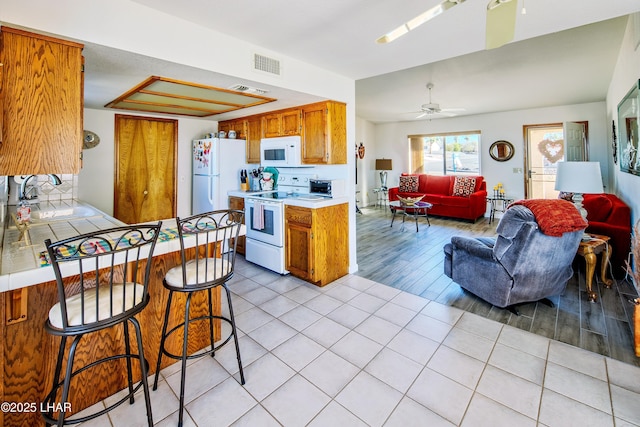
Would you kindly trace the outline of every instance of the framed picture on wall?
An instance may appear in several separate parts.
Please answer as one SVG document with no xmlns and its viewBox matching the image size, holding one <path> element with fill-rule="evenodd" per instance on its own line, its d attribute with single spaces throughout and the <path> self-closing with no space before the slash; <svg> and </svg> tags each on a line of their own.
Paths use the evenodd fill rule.
<svg viewBox="0 0 640 427">
<path fill-rule="evenodd" d="M 619 134 L 618 143 L 620 167 L 621 171 L 636 175 L 640 175 L 640 163 L 638 160 L 638 151 L 639 145 L 638 126 L 640 115 L 639 100 L 640 102 L 640 82 L 638 80 L 623 99 L 618 106 L 618 124 Z"/>
</svg>

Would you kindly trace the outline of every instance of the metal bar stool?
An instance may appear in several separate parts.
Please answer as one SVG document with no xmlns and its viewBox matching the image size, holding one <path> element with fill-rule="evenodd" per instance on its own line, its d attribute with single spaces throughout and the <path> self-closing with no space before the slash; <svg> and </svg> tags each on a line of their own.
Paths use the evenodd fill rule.
<svg viewBox="0 0 640 427">
<path fill-rule="evenodd" d="M 52 389 L 43 401 L 43 407 L 50 408 L 42 414 L 47 425 L 55 424 L 59 426 L 81 423 L 100 416 L 126 401 L 134 402 L 134 393 L 142 387 L 144 391 L 148 425 L 153 425 L 147 378 L 148 363 L 144 358 L 141 332 L 139 322 L 135 317 L 149 302 L 148 287 L 152 256 L 161 226 L 161 222 L 155 225 L 132 225 L 91 232 L 52 243 L 50 239 L 45 240 L 48 256 L 56 277 L 59 300 L 51 309 L 45 327 L 46 332 L 61 337 Z M 128 395 L 103 410 L 81 417 L 67 418 L 65 411 L 52 408 L 65 408 L 71 393 L 71 380 L 78 375 L 106 362 L 119 363 L 123 358 L 126 362 Z M 74 367 L 74 359 L 81 339 L 85 334 L 123 325 L 125 352 L 101 358 L 81 367 Z M 129 332 L 129 323 L 133 324 L 136 334 L 138 354 L 132 353 Z M 134 387 L 132 368 L 132 359 L 137 359 L 140 366 L 140 382 Z M 64 375 L 61 379 L 63 361 L 65 357 L 67 340 L 73 337 L 68 353 Z M 61 270 L 70 275 L 65 286 Z M 87 379 L 86 373 L 81 382 Z"/>
<path fill-rule="evenodd" d="M 245 383 L 230 292 L 226 282 L 233 276 L 236 252 L 236 246 L 244 215 L 243 211 L 231 210 L 219 210 L 189 217 L 184 219 L 176 218 L 180 244 L 181 264 L 171 269 L 166 273 L 163 283 L 169 292 L 163 325 L 153 389 L 157 389 L 162 355 L 181 361 L 181 375 L 179 417 L 178 426 L 182 426 L 183 421 L 186 365 L 187 360 L 204 356 L 208 354 L 214 357 L 217 350 L 229 342 L 233 337 L 238 362 L 241 384 Z M 207 320 L 211 349 L 191 355 L 188 354 L 189 324 Z M 184 321 L 168 330 L 169 317 L 174 292 L 186 293 Z M 208 314 L 190 319 L 190 307 L 192 294 L 199 291 L 208 291 Z M 212 289 L 222 286 L 226 293 L 229 311 L 229 318 L 214 314 L 212 306 Z M 167 338 L 179 330 L 183 330 L 182 354 L 172 354 L 165 347 Z M 214 318 L 227 322 L 231 327 L 230 334 L 216 343 L 214 343 Z"/>
</svg>

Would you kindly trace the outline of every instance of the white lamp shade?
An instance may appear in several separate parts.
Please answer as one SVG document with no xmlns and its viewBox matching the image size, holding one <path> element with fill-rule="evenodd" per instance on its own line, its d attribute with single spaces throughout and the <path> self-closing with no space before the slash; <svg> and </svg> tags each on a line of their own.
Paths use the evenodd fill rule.
<svg viewBox="0 0 640 427">
<path fill-rule="evenodd" d="M 555 184 L 555 190 L 565 192 L 587 194 L 596 194 L 604 192 L 601 175 L 599 162 L 588 162 L 559 162 L 557 168 L 557 172 Z"/>
</svg>

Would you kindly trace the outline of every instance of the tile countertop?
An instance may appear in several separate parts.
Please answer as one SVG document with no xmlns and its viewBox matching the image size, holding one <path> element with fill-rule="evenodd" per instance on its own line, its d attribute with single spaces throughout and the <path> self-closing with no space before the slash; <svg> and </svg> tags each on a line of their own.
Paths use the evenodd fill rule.
<svg viewBox="0 0 640 427">
<path fill-rule="evenodd" d="M 43 202 L 32 205 L 32 215 L 33 221 L 27 229 L 28 237 L 20 239 L 20 232 L 16 227 L 12 217 L 16 209 L 14 205 L 2 206 L 2 237 L 0 275 L 0 292 L 23 287 L 55 279 L 52 267 L 41 267 L 40 254 L 46 250 L 44 243 L 45 239 L 59 240 L 76 235 L 96 230 L 125 225 L 122 222 L 89 205 L 78 200 L 64 200 L 55 202 Z M 64 213 L 63 217 L 46 217 L 53 212 Z M 36 220 L 35 215 L 43 215 L 41 220 Z M 80 216 L 74 216 L 73 212 L 81 212 Z"/>
<path fill-rule="evenodd" d="M 313 200 L 306 199 L 304 197 L 294 197 L 282 199 L 284 204 L 287 205 L 302 207 L 316 209 L 350 202 L 348 197 L 324 198 L 325 197 Z M 227 193 L 230 196 L 246 198 L 258 194 L 266 192 L 253 192 L 231 191 Z"/>
<path fill-rule="evenodd" d="M 88 204 L 77 200 L 70 200 L 53 203 L 40 203 L 39 210 L 66 209 L 72 209 L 76 207 L 84 207 L 88 208 L 83 217 L 49 220 L 45 222 L 32 224 L 29 228 L 30 246 L 18 240 L 19 232 L 14 225 L 6 222 L 12 221 L 11 215 L 5 212 L 2 228 L 4 235 L 2 249 L 2 263 L 0 267 L 0 292 L 17 289 L 41 283 L 56 280 L 51 265 L 42 265 L 40 254 L 45 250 L 44 241 L 47 237 L 56 240 L 100 229 L 104 229 L 121 226 L 126 224 L 110 216 Z M 181 250 L 177 238 L 175 218 L 162 220 L 162 230 L 154 250 L 154 256 Z M 75 272 L 62 272 L 65 277 L 73 275 Z M 244 225 L 240 231 L 241 235 L 247 234 Z M 88 210 L 92 210 L 96 214 L 88 216 Z M 39 208 L 34 206 L 33 213 Z M 8 208 L 14 209 L 15 205 Z"/>
</svg>

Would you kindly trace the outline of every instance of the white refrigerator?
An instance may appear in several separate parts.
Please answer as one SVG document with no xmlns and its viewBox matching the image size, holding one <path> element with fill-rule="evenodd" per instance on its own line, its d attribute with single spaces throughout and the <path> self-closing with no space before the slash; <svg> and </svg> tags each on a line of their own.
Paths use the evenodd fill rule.
<svg viewBox="0 0 640 427">
<path fill-rule="evenodd" d="M 240 189 L 240 171 L 247 168 L 245 152 L 245 140 L 210 138 L 193 141 L 192 164 L 192 215 L 215 210 L 228 208 L 228 192 Z"/>
</svg>

